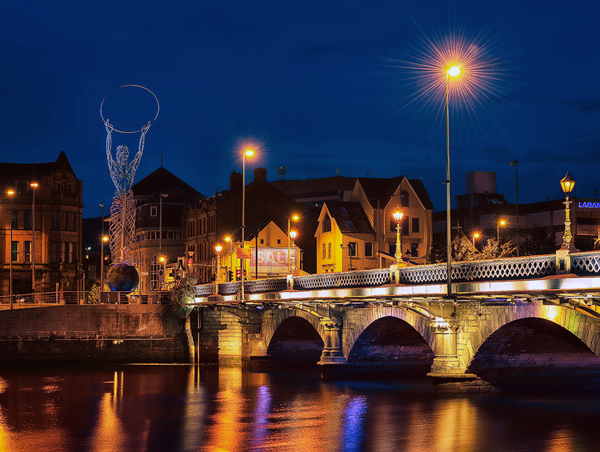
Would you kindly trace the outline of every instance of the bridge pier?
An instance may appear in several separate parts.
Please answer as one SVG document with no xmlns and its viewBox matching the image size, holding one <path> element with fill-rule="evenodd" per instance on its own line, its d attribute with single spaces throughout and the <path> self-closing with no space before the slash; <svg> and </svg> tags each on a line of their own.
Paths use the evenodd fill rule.
<svg viewBox="0 0 600 452">
<path fill-rule="evenodd" d="M 328 317 L 324 317 L 320 323 L 324 331 L 324 348 L 319 362 L 318 363 L 319 365 L 347 363 L 342 350 L 341 334 L 341 322 L 336 319 Z"/>
</svg>

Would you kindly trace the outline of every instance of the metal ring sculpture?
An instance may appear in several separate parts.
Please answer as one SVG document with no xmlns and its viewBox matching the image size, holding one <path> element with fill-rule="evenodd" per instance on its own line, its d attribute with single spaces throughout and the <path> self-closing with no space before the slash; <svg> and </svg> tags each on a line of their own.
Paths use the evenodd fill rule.
<svg viewBox="0 0 600 452">
<path fill-rule="evenodd" d="M 130 87 L 139 88 L 144 90 L 151 94 L 154 98 L 156 102 L 157 106 L 157 110 L 155 115 L 153 119 L 147 123 L 150 125 L 155 122 L 159 115 L 160 109 L 160 105 L 157 96 L 149 89 L 143 86 L 139 85 L 131 84 L 126 85 L 122 85 L 115 88 L 105 95 L 101 103 L 100 108 L 100 115 L 102 119 L 105 124 L 107 123 L 107 119 L 105 119 L 103 112 L 104 103 L 111 94 L 120 89 Z M 112 130 L 120 133 L 127 134 L 131 134 L 141 132 L 143 128 L 133 131 L 124 131 L 117 129 L 113 127 Z"/>
</svg>

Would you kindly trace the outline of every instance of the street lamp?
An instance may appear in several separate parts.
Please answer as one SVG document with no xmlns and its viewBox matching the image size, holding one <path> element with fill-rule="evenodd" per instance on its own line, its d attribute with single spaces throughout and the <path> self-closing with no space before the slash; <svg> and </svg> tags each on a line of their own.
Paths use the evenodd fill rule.
<svg viewBox="0 0 600 452">
<path fill-rule="evenodd" d="M 291 221 L 297 222 L 299 220 L 299 216 L 295 214 L 290 218 L 288 218 L 287 228 L 288 236 L 288 275 L 290 272 L 290 264 L 291 266 L 290 259 L 290 243 L 291 225 Z"/>
<path fill-rule="evenodd" d="M 229 247 L 230 263 L 230 270 L 232 273 L 233 276 L 233 262 L 232 247 L 232 238 L 228 236 L 224 238 L 225 242 L 229 243 Z M 232 276 L 232 281 L 233 279 L 233 277 Z"/>
<path fill-rule="evenodd" d="M 480 237 L 480 234 L 476 232 L 475 232 L 472 237 L 473 243 L 474 248 L 476 245 L 476 239 L 477 241 Z"/>
<path fill-rule="evenodd" d="M 242 156 L 243 169 L 242 190 L 242 215 L 241 238 L 241 246 L 243 250 L 245 247 L 245 185 L 246 187 L 245 171 L 246 157 L 252 157 L 256 154 L 253 148 L 248 148 L 243 151 Z M 245 256 L 242 256 L 241 263 L 241 300 L 244 301 L 244 282 L 245 260 Z"/>
<path fill-rule="evenodd" d="M 292 230 L 291 232 L 290 230 L 289 237 L 291 238 L 292 242 L 292 248 L 294 249 L 294 253 L 292 257 L 292 265 L 291 269 L 293 275 L 296 273 L 296 254 L 295 243 L 294 243 L 297 236 L 297 231 Z"/>
<path fill-rule="evenodd" d="M 499 235 L 500 231 L 500 227 L 505 227 L 506 225 L 506 220 L 502 219 L 499 219 L 497 222 L 497 239 L 498 243 L 500 241 L 500 237 Z"/>
<path fill-rule="evenodd" d="M 578 251 L 575 247 L 573 240 L 571 229 L 570 212 L 569 204 L 570 206 L 571 202 L 569 199 L 569 195 L 572 191 L 575 185 L 575 181 L 571 178 L 568 171 L 566 175 L 560 182 L 561 187 L 566 197 L 565 203 L 565 226 L 561 248 L 561 250 L 568 250 L 568 252 L 576 252 Z"/>
<path fill-rule="evenodd" d="M 159 290 L 162 290 L 164 279 L 165 281 L 165 262 L 166 260 L 164 256 L 160 256 L 159 259 L 160 262 L 162 267 L 162 276 L 159 280 Z"/>
<path fill-rule="evenodd" d="M 395 257 L 397 262 L 395 263 L 400 264 L 402 259 L 401 240 L 400 236 L 401 226 L 401 222 L 403 215 L 403 211 L 398 210 L 393 212 L 392 216 L 396 222 L 396 227 L 397 237 Z"/>
<path fill-rule="evenodd" d="M 219 293 L 218 292 L 218 285 L 220 265 L 220 253 L 222 250 L 222 245 L 218 244 L 215 246 L 215 250 L 217 254 L 216 268 L 215 279 L 215 294 Z"/>
<path fill-rule="evenodd" d="M 510 165 L 515 167 L 515 171 L 516 203 L 516 227 L 517 249 L 517 257 L 521 256 L 520 255 L 519 238 L 519 202 L 518 193 L 519 189 L 518 182 L 518 161 L 514 160 L 509 162 L 509 166 Z"/>
<path fill-rule="evenodd" d="M 33 188 L 32 209 L 32 238 L 31 251 L 32 273 L 32 294 L 36 293 L 35 292 L 35 198 L 36 188 L 40 185 L 36 182 L 33 182 L 29 185 Z"/>
<path fill-rule="evenodd" d="M 450 185 L 451 181 L 450 176 L 450 153 L 449 122 L 449 83 L 450 77 L 454 78 L 459 76 L 461 72 L 460 66 L 456 65 L 452 65 L 446 69 L 445 101 L 446 111 L 446 196 L 446 235 L 447 257 L 447 295 L 451 296 L 452 291 L 451 280 L 451 261 L 452 257 L 451 238 L 451 194 Z"/>
<path fill-rule="evenodd" d="M 10 226 L 10 255 L 9 260 L 10 258 L 9 271 L 9 286 L 10 304 L 11 310 L 13 307 L 13 264 L 12 266 L 13 258 L 13 251 L 12 246 L 13 248 L 12 239 L 13 235 L 12 220 L 12 206 L 13 198 L 15 194 L 15 190 L 10 189 L 6 192 L 10 200 L 10 216 L 9 220 Z"/>
</svg>

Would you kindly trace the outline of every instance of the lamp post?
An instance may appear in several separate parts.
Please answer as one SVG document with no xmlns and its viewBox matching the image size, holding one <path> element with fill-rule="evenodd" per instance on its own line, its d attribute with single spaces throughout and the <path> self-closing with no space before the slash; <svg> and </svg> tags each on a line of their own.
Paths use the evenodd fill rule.
<svg viewBox="0 0 600 452">
<path fill-rule="evenodd" d="M 292 258 L 292 263 L 291 270 L 292 274 L 296 274 L 296 257 L 295 240 L 297 236 L 297 231 L 292 230 L 291 232 L 290 230 L 289 237 L 291 238 L 292 242 L 292 247 L 294 251 Z M 288 262 L 289 264 L 289 259 Z"/>
<path fill-rule="evenodd" d="M 246 157 L 250 157 L 254 156 L 255 152 L 252 148 L 245 149 L 242 154 L 243 171 L 242 188 L 242 215 L 241 238 L 241 246 L 243 250 L 245 247 L 245 185 L 246 187 L 245 171 Z M 245 256 L 242 256 L 241 263 L 241 300 L 244 301 L 244 282 L 245 260 Z"/>
<path fill-rule="evenodd" d="M 162 292 L 163 283 L 165 279 L 165 257 L 161 255 L 159 258 L 159 262 L 161 263 L 162 269 L 162 276 L 159 280 L 159 290 L 161 290 Z"/>
<path fill-rule="evenodd" d="M 397 264 L 400 264 L 402 260 L 401 240 L 400 236 L 401 228 L 400 224 L 403 216 L 403 212 L 397 209 L 392 215 L 396 223 L 396 230 L 397 234 L 396 249 L 395 256 Z"/>
<path fill-rule="evenodd" d="M 218 294 L 218 288 L 220 264 L 220 253 L 222 250 L 222 245 L 218 244 L 215 246 L 215 250 L 217 254 L 216 266 L 215 281 L 215 295 Z"/>
<path fill-rule="evenodd" d="M 10 201 L 10 215 L 9 219 L 10 227 L 10 241 L 9 264 L 9 286 L 10 304 L 10 308 L 13 309 L 13 268 L 12 261 L 13 263 L 12 238 L 13 234 L 12 221 L 12 206 L 13 198 L 15 191 L 11 189 L 7 191 Z"/>
<path fill-rule="evenodd" d="M 288 245 L 288 275 L 290 272 L 290 264 L 291 266 L 290 259 L 290 243 L 291 225 L 291 221 L 295 222 L 299 220 L 299 216 L 295 214 L 290 218 L 288 218 L 287 229 L 288 235 L 287 239 Z"/>
<path fill-rule="evenodd" d="M 31 251 L 32 273 L 32 294 L 36 293 L 35 292 L 35 198 L 36 188 L 40 185 L 36 182 L 33 182 L 29 185 L 33 188 L 32 207 L 32 238 Z"/>
<path fill-rule="evenodd" d="M 232 273 L 233 276 L 233 264 L 232 245 L 232 238 L 228 236 L 224 238 L 225 242 L 229 243 L 229 247 L 230 265 L 230 270 Z"/>
<path fill-rule="evenodd" d="M 104 244 L 105 240 L 104 231 L 104 205 L 102 204 L 98 204 L 101 209 L 101 263 L 100 268 L 101 278 L 100 291 L 104 291 Z"/>
<path fill-rule="evenodd" d="M 569 199 L 569 195 L 572 191 L 575 185 L 575 181 L 571 178 L 568 171 L 566 175 L 560 182 L 561 187 L 566 197 L 565 203 L 565 225 L 562 243 L 560 250 L 566 250 L 569 252 L 576 252 L 578 251 L 575 247 L 571 230 L 570 211 L 569 205 L 572 203 Z"/>
<path fill-rule="evenodd" d="M 498 219 L 500 220 L 497 220 L 497 241 L 500 242 L 500 235 L 499 237 L 500 231 L 500 227 L 504 227 L 506 224 L 506 220 L 502 219 Z"/>
<path fill-rule="evenodd" d="M 451 261 L 452 257 L 451 240 L 451 191 L 450 186 L 451 182 L 450 175 L 450 149 L 449 126 L 449 83 L 450 77 L 454 78 L 459 76 L 461 72 L 460 66 L 456 65 L 446 68 L 445 104 L 446 108 L 446 192 L 446 235 L 447 257 L 447 295 L 451 296 L 452 292 L 451 279 Z"/>
<path fill-rule="evenodd" d="M 476 232 L 476 234 L 475 232 L 472 237 L 473 243 L 474 248 L 476 245 L 476 240 L 480 238 L 480 234 Z"/>
<path fill-rule="evenodd" d="M 518 181 L 518 161 L 514 160 L 509 162 L 509 166 L 510 165 L 515 167 L 515 177 L 516 199 L 516 230 L 517 252 L 517 257 L 521 256 L 520 255 L 520 248 L 519 241 L 520 243 L 519 234 L 519 201 L 518 194 L 519 190 Z"/>
</svg>

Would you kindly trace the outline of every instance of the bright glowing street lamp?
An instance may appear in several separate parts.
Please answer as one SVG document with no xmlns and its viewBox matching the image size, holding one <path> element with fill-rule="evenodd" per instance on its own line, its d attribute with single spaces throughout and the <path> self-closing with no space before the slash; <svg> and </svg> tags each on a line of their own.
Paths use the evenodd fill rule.
<svg viewBox="0 0 600 452">
<path fill-rule="evenodd" d="M 396 249 L 395 256 L 397 264 L 400 264 L 402 260 L 401 239 L 401 221 L 403 217 L 403 211 L 398 210 L 393 212 L 392 216 L 396 222 L 396 230 L 397 234 Z"/>
<path fill-rule="evenodd" d="M 503 219 L 499 219 L 497 222 L 497 240 L 499 243 L 500 239 L 500 227 L 505 227 L 507 223 L 506 220 Z"/>
<path fill-rule="evenodd" d="M 159 290 L 162 290 L 163 284 L 164 281 L 166 276 L 165 273 L 165 262 L 166 260 L 164 256 L 160 256 L 159 259 L 160 264 L 161 262 L 162 270 L 162 276 L 159 281 Z"/>
<path fill-rule="evenodd" d="M 477 232 L 475 232 L 472 237 L 473 243 L 474 248 L 476 245 L 476 239 L 477 241 L 480 237 L 480 234 Z"/>
<path fill-rule="evenodd" d="M 291 265 L 290 260 L 290 243 L 291 225 L 291 221 L 297 222 L 299 220 L 299 216 L 295 214 L 290 218 L 288 218 L 288 225 L 287 223 L 288 229 L 287 227 L 288 237 L 288 275 L 290 272 Z"/>
<path fill-rule="evenodd" d="M 220 274 L 220 254 L 222 250 L 222 245 L 218 244 L 215 246 L 215 250 L 217 254 L 216 266 L 215 281 L 215 296 L 218 292 L 218 285 Z"/>
<path fill-rule="evenodd" d="M 12 241 L 13 236 L 12 217 L 12 208 L 13 198 L 15 194 L 15 190 L 10 189 L 6 192 L 10 199 L 10 216 L 9 220 L 10 226 L 10 251 L 9 256 L 10 262 L 9 267 L 10 265 L 9 276 L 9 286 L 10 304 L 11 310 L 13 307 L 13 264 L 12 266 L 13 258 L 13 246 Z"/>
<path fill-rule="evenodd" d="M 291 268 L 292 274 L 296 274 L 296 255 L 295 240 L 297 236 L 297 231 L 292 230 L 291 232 L 290 230 L 289 237 L 291 238 L 292 242 L 292 247 L 294 251 L 292 258 L 292 266 Z"/>
<path fill-rule="evenodd" d="M 31 252 L 32 274 L 32 294 L 36 293 L 35 292 L 35 196 L 36 190 L 39 185 L 37 182 L 32 182 L 30 185 L 32 189 L 33 193 L 32 204 L 32 237 Z"/>
<path fill-rule="evenodd" d="M 245 185 L 246 187 L 245 171 L 246 157 L 253 157 L 255 153 L 254 149 L 248 148 L 243 151 L 242 156 L 243 169 L 242 190 L 242 215 L 241 238 L 241 246 L 243 250 L 245 247 Z M 241 260 L 241 300 L 244 301 L 244 280 L 245 264 L 245 260 L 243 257 Z"/>
<path fill-rule="evenodd" d="M 565 203 L 565 226 L 561 248 L 561 250 L 568 250 L 568 252 L 576 252 L 578 251 L 575 247 L 573 240 L 571 229 L 570 212 L 569 204 L 570 206 L 571 202 L 569 199 L 569 195 L 573 190 L 575 185 L 575 181 L 571 178 L 568 171 L 566 175 L 560 182 L 561 187 L 566 197 Z"/>
<path fill-rule="evenodd" d="M 449 112 L 449 83 L 450 77 L 454 78 L 459 76 L 461 72 L 461 69 L 459 65 L 452 65 L 446 69 L 445 101 L 446 111 L 446 196 L 446 236 L 447 258 L 447 295 L 451 296 L 452 292 L 451 265 L 452 254 L 451 239 L 451 186 L 450 163 Z"/>
</svg>

